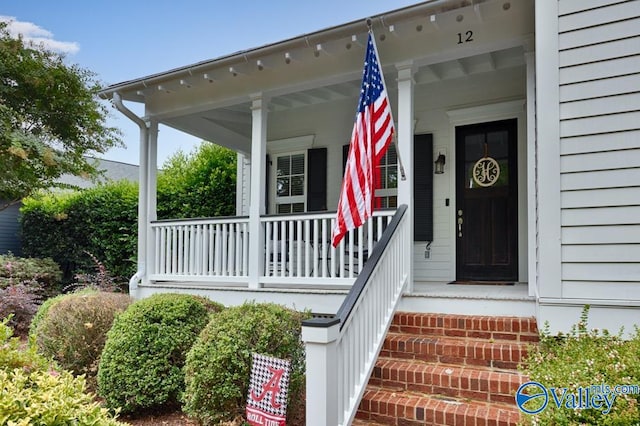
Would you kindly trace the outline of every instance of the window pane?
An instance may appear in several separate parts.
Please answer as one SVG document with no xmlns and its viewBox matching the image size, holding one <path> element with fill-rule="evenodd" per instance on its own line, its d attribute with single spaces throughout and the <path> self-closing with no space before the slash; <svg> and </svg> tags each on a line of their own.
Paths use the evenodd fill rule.
<svg viewBox="0 0 640 426">
<path fill-rule="evenodd" d="M 289 196 L 290 194 L 290 190 L 289 177 L 279 177 L 277 180 L 277 196 Z"/>
<path fill-rule="evenodd" d="M 277 213 L 280 214 L 284 214 L 291 213 L 291 204 L 278 204 L 277 207 Z"/>
<path fill-rule="evenodd" d="M 387 188 L 397 188 L 397 180 L 398 174 L 397 167 L 393 166 L 388 168 L 387 173 Z"/>
<path fill-rule="evenodd" d="M 386 160 L 386 164 L 392 165 L 396 165 L 397 163 L 397 155 L 394 144 L 391 144 L 388 149 L 387 153 L 385 154 Z"/>
<path fill-rule="evenodd" d="M 277 158 L 277 176 L 283 176 L 290 175 L 290 156 L 282 156 Z"/>
<path fill-rule="evenodd" d="M 291 195 L 294 196 L 304 195 L 304 176 L 292 176 L 291 179 Z"/>
<path fill-rule="evenodd" d="M 299 154 L 291 156 L 291 174 L 293 175 L 300 174 L 304 174 L 304 154 Z"/>
<path fill-rule="evenodd" d="M 304 203 L 293 203 L 291 206 L 292 213 L 300 213 L 304 212 Z"/>
</svg>

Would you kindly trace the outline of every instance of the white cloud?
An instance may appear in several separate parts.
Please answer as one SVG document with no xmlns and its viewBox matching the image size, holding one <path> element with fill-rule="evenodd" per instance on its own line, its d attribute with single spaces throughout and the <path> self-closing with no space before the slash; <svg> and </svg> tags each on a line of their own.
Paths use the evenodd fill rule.
<svg viewBox="0 0 640 426">
<path fill-rule="evenodd" d="M 78 52 L 80 48 L 79 44 L 75 42 L 67 42 L 55 40 L 51 32 L 33 23 L 29 22 L 19 21 L 14 17 L 0 15 L 0 21 L 8 23 L 7 28 L 9 34 L 15 37 L 22 35 L 25 41 L 29 41 L 37 45 L 41 45 L 50 50 L 65 54 L 74 54 Z"/>
</svg>

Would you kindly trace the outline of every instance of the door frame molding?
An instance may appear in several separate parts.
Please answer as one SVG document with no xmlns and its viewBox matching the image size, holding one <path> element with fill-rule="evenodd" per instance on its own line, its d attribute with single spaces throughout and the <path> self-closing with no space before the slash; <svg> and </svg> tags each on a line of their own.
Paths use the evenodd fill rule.
<svg viewBox="0 0 640 426">
<path fill-rule="evenodd" d="M 452 208 L 454 213 L 458 209 L 456 197 L 456 172 L 455 168 L 456 160 L 456 127 L 472 124 L 511 119 L 517 119 L 517 138 L 518 196 L 518 282 L 527 282 L 529 265 L 528 258 L 528 211 L 527 207 L 528 193 L 528 177 L 527 172 L 528 168 L 527 153 L 527 115 L 526 100 L 521 98 L 497 102 L 450 109 L 446 111 L 449 121 L 449 144 L 448 155 L 452 157 L 450 162 L 452 169 L 448 170 L 450 188 L 452 188 Z M 456 226 L 453 215 L 449 215 L 450 228 L 449 233 L 450 246 L 456 248 Z M 450 276 L 455 280 L 457 268 L 457 252 L 453 248 L 452 253 L 454 260 L 451 264 Z"/>
</svg>

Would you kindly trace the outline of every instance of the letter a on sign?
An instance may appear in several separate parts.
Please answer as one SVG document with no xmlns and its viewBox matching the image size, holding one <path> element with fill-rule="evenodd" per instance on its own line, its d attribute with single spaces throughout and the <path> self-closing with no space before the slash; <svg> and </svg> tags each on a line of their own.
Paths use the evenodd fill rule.
<svg viewBox="0 0 640 426">
<path fill-rule="evenodd" d="M 287 399 L 290 369 L 290 361 L 270 357 L 254 353 L 250 386 L 247 400 L 246 415 L 248 423 L 253 426 L 286 426 L 286 419 Z"/>
</svg>

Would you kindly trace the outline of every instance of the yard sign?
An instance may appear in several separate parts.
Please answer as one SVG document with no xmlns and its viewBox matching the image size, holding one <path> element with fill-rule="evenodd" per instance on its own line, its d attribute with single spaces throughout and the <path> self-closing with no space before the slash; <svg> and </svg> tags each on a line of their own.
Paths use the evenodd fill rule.
<svg viewBox="0 0 640 426">
<path fill-rule="evenodd" d="M 286 426 L 287 395 L 288 391 L 290 368 L 290 361 L 270 357 L 254 353 L 250 385 L 247 400 L 246 415 L 248 423 L 253 426 Z"/>
</svg>

